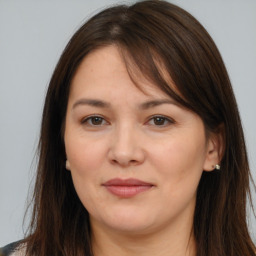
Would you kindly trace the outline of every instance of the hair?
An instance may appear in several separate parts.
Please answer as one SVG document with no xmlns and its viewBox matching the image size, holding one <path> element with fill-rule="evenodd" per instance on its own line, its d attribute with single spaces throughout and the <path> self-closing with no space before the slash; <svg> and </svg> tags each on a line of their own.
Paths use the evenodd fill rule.
<svg viewBox="0 0 256 256">
<path fill-rule="evenodd" d="M 63 52 L 52 76 L 47 93 L 42 117 L 38 168 L 33 198 L 33 210 L 29 233 L 25 241 L 27 245 L 27 254 L 39 256 L 76 255 L 93 255 L 91 247 L 89 218 L 88 213 L 80 201 L 74 188 L 70 172 L 66 172 L 65 165 L 66 158 L 63 134 L 70 85 L 78 67 L 83 59 L 91 52 L 108 45 L 116 45 L 119 49 L 131 78 L 137 83 L 134 73 L 138 71 L 163 91 L 183 106 L 198 114 L 203 121 L 206 131 L 216 133 L 222 133 L 224 140 L 225 148 L 221 163 L 221 171 L 203 172 L 197 191 L 197 195 L 193 229 L 197 245 L 197 256 L 242 256 L 255 255 L 255 248 L 248 231 L 246 217 L 246 202 L 250 195 L 250 173 L 242 127 L 236 102 L 228 75 L 220 54 L 211 37 L 199 22 L 186 11 L 165 1 L 152 0 L 138 2 L 130 6 L 120 5 L 105 9 L 88 20 L 73 36 Z M 171 87 L 162 67 L 175 84 L 177 92 Z"/>
</svg>

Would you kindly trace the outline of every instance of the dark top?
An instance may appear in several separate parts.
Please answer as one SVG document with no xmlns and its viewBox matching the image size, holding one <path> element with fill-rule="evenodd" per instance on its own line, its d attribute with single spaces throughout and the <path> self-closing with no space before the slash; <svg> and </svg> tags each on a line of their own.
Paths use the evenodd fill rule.
<svg viewBox="0 0 256 256">
<path fill-rule="evenodd" d="M 18 242 L 14 242 L 5 246 L 1 248 L 0 249 L 0 256 L 8 256 L 15 251 L 15 250 L 20 243 L 22 241 L 16 241 Z"/>
</svg>

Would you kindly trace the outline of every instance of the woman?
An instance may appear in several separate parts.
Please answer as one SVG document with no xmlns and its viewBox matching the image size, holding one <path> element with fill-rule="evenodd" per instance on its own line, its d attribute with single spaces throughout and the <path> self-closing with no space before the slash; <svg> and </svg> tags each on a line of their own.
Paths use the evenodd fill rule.
<svg viewBox="0 0 256 256">
<path fill-rule="evenodd" d="M 249 194 L 249 168 L 239 114 L 226 69 L 217 48 L 204 28 L 188 13 L 176 6 L 163 1 L 143 1 L 130 6 L 119 6 L 107 9 L 94 16 L 75 33 L 63 53 L 51 79 L 44 107 L 39 148 L 40 156 L 34 196 L 34 209 L 29 234 L 26 239 L 14 245 L 13 255 L 65 255 L 223 255 L 255 255 L 255 247 L 249 235 L 246 222 L 246 199 Z"/>
</svg>

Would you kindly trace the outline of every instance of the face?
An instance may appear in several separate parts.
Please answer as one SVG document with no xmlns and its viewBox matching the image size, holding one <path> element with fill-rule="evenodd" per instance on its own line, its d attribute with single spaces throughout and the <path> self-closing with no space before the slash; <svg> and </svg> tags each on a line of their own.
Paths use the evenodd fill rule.
<svg viewBox="0 0 256 256">
<path fill-rule="evenodd" d="M 137 88 L 130 79 L 124 63 L 115 46 L 109 46 L 97 50 L 89 54 L 82 62 L 72 81 L 67 110 L 64 137 L 67 160 L 67 169 L 70 170 L 76 191 L 82 203 L 89 213 L 92 227 L 101 227 L 124 232 L 146 233 L 163 228 L 167 228 L 180 223 L 187 225 L 192 222 L 195 205 L 196 191 L 203 169 L 211 169 L 213 162 L 210 156 L 214 150 L 212 140 L 206 140 L 204 124 L 198 115 L 180 106 L 171 98 L 154 85 L 142 78 L 139 82 L 143 88 L 143 91 Z"/>
</svg>

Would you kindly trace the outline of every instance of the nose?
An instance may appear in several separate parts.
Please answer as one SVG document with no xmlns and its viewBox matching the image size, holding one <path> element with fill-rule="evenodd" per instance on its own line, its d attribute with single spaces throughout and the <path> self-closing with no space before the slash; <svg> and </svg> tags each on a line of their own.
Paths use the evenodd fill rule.
<svg viewBox="0 0 256 256">
<path fill-rule="evenodd" d="M 113 132 L 112 136 L 108 154 L 109 159 L 112 164 L 119 165 L 123 167 L 133 166 L 138 165 L 144 162 L 145 158 L 145 152 L 143 149 L 143 142 L 139 133 L 136 129 L 132 127 L 127 125 L 123 125 L 123 126 L 118 128 Z"/>
</svg>

